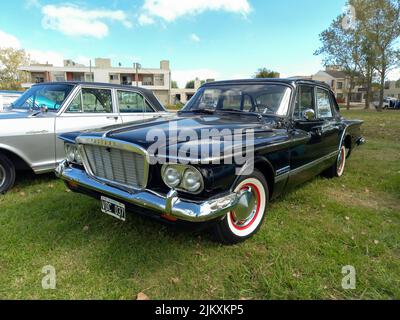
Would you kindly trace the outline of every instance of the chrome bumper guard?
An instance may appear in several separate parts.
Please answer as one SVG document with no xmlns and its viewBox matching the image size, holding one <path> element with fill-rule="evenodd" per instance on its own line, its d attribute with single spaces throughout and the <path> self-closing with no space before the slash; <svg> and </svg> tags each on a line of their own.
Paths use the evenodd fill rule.
<svg viewBox="0 0 400 320">
<path fill-rule="evenodd" d="M 246 193 L 239 194 L 233 193 L 220 198 L 199 203 L 181 200 L 175 190 L 171 190 L 166 196 L 158 194 L 149 190 L 134 190 L 128 192 L 101 182 L 87 175 L 85 171 L 70 166 L 66 160 L 58 165 L 55 171 L 57 176 L 65 181 L 77 184 L 79 187 L 100 193 L 125 202 L 141 207 L 182 220 L 192 222 L 204 222 L 220 218 L 246 201 Z"/>
</svg>

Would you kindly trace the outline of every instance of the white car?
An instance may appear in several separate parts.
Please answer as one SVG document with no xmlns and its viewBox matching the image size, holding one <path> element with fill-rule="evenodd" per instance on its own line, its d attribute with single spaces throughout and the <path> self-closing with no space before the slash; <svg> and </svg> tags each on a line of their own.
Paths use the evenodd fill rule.
<svg viewBox="0 0 400 320">
<path fill-rule="evenodd" d="M 395 108 L 395 106 L 397 101 L 398 100 L 392 97 L 385 97 L 383 103 L 383 109 L 391 109 Z M 374 104 L 377 109 L 379 106 L 379 101 L 375 101 Z"/>
<path fill-rule="evenodd" d="M 22 92 L 16 91 L 0 90 L 0 112 L 7 108 L 24 93 Z"/>
<path fill-rule="evenodd" d="M 57 139 L 58 134 L 94 129 L 126 123 L 142 121 L 169 114 L 151 91 L 137 87 L 107 84 L 76 82 L 59 82 L 55 83 L 44 83 L 35 85 L 14 102 L 8 112 L 0 112 L 0 193 L 4 193 L 12 187 L 15 181 L 16 169 L 32 169 L 34 173 L 39 174 L 53 171 L 59 162 L 65 159 L 64 143 Z"/>
</svg>

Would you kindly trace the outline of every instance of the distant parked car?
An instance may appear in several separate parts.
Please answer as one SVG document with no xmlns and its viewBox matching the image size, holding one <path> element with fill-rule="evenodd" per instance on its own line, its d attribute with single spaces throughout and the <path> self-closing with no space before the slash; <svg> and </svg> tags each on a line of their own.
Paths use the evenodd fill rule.
<svg viewBox="0 0 400 320">
<path fill-rule="evenodd" d="M 57 139 L 58 134 L 89 129 L 94 129 L 136 121 L 141 121 L 163 115 L 167 112 L 150 90 L 135 87 L 104 84 L 73 82 L 64 83 L 49 83 L 35 85 L 12 104 L 8 111 L 0 113 L 0 193 L 6 192 L 13 186 L 17 169 L 31 169 L 37 174 L 53 171 L 58 163 L 65 159 L 64 143 Z"/>
<path fill-rule="evenodd" d="M 396 105 L 397 101 L 398 100 L 392 97 L 385 97 L 383 103 L 383 109 L 394 109 Z M 377 109 L 379 106 L 379 101 L 375 101 L 374 104 Z"/>
<path fill-rule="evenodd" d="M 0 112 L 1 112 L 5 109 L 6 109 L 17 99 L 23 94 L 23 92 L 15 91 L 4 90 L 0 90 Z"/>
</svg>

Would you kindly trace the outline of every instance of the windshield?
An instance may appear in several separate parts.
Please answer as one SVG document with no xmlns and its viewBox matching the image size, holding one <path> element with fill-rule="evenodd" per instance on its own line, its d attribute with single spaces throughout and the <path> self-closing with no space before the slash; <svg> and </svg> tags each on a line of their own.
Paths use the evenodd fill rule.
<svg viewBox="0 0 400 320">
<path fill-rule="evenodd" d="M 269 84 L 250 84 L 246 85 L 229 85 L 206 87 L 200 89 L 196 94 L 188 103 L 182 111 L 187 112 L 205 111 L 210 112 L 217 111 L 255 113 L 280 116 L 286 116 L 289 108 L 291 89 L 285 85 Z"/>
<path fill-rule="evenodd" d="M 57 112 L 72 90 L 74 86 L 72 85 L 58 84 L 50 85 L 36 85 L 27 91 L 11 105 L 13 109 L 39 110 L 43 107 L 46 107 L 48 111 Z"/>
</svg>

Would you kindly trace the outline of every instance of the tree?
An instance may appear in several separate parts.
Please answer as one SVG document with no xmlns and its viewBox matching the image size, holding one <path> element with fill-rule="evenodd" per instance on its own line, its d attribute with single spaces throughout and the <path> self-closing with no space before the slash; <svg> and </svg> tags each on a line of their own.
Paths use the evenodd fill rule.
<svg viewBox="0 0 400 320">
<path fill-rule="evenodd" d="M 176 89 L 178 89 L 178 85 L 176 81 L 171 81 L 171 88 Z"/>
<path fill-rule="evenodd" d="M 351 83 L 356 77 L 362 79 L 366 89 L 366 108 L 368 108 L 372 94 L 372 84 L 377 73 L 380 77 L 380 107 L 383 107 L 384 89 L 385 81 L 390 70 L 399 64 L 399 50 L 395 49 L 395 44 L 400 35 L 400 0 L 349 0 L 348 3 L 354 10 L 356 20 L 347 28 L 345 28 L 343 22 L 346 18 L 346 14 L 341 14 L 334 20 L 329 28 L 321 33 L 320 37 L 322 44 L 321 48 L 317 50 L 315 54 L 324 56 L 324 65 L 332 64 L 341 66 L 349 76 Z M 351 97 L 351 88 L 347 95 Z"/>
<path fill-rule="evenodd" d="M 323 55 L 323 63 L 325 66 L 334 65 L 340 66 L 344 71 L 348 77 L 350 83 L 348 88 L 344 88 L 347 90 L 347 107 L 349 110 L 353 86 L 355 83 L 356 79 L 359 75 L 359 64 L 361 59 L 362 53 L 360 49 L 360 42 L 361 40 L 356 30 L 352 28 L 343 28 L 343 20 L 346 16 L 343 14 L 337 17 L 331 24 L 329 28 L 320 34 L 320 39 L 323 45 L 313 54 L 318 55 Z"/>
<path fill-rule="evenodd" d="M 21 89 L 21 83 L 28 81 L 24 72 L 18 70 L 19 67 L 23 65 L 28 65 L 30 62 L 29 55 L 22 49 L 4 48 L 0 48 L 0 89 L 7 90 L 17 90 Z"/>
<path fill-rule="evenodd" d="M 191 80 L 187 82 L 185 88 L 188 89 L 195 89 L 195 81 L 197 80 Z M 207 81 L 203 80 L 201 82 L 200 80 L 200 85 L 206 84 L 204 83 Z"/>
<path fill-rule="evenodd" d="M 396 43 L 400 36 L 400 0 L 353 0 L 352 3 L 360 8 L 360 18 L 361 32 L 365 34 L 370 44 L 370 50 L 372 50 L 376 58 L 373 64 L 374 70 L 378 73 L 380 80 L 379 111 L 383 109 L 384 91 L 385 83 L 389 72 L 400 64 L 400 50 L 396 48 Z"/>
<path fill-rule="evenodd" d="M 280 78 L 280 73 L 270 70 L 266 68 L 261 68 L 255 73 L 254 78 Z"/>
</svg>

